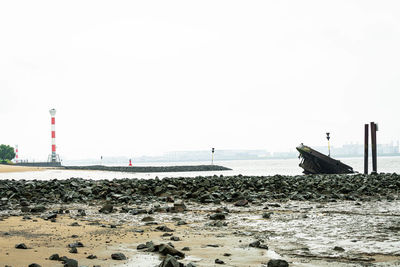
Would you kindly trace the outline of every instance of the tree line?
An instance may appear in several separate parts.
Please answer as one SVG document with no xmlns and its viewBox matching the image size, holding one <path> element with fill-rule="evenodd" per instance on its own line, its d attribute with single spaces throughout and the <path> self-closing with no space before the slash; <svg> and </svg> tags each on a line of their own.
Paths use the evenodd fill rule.
<svg viewBox="0 0 400 267">
<path fill-rule="evenodd" d="M 13 147 L 12 147 L 8 145 L 1 144 L 0 147 L 0 163 L 8 163 L 13 159 L 14 159 L 16 155 Z"/>
</svg>

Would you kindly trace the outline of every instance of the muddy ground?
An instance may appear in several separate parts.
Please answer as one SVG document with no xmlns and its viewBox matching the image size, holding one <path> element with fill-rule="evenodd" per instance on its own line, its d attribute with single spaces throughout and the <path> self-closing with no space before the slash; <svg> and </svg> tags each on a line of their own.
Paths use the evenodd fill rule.
<svg viewBox="0 0 400 267">
<path fill-rule="evenodd" d="M 27 266 L 34 263 L 44 266 L 63 266 L 62 262 L 49 260 L 49 256 L 56 253 L 78 261 L 80 266 L 159 266 L 163 256 L 156 252 L 147 252 L 137 249 L 137 245 L 152 241 L 156 244 L 171 242 L 178 250 L 185 253 L 185 257 L 178 261 L 185 264 L 192 263 L 196 266 L 266 266 L 269 259 L 283 259 L 293 266 L 400 266 L 400 200 L 319 202 L 290 200 L 280 202 L 273 201 L 254 203 L 241 203 L 245 206 L 236 206 L 230 203 L 212 204 L 202 204 L 185 201 L 186 211 L 143 213 L 137 211 L 156 210 L 161 206 L 173 207 L 174 203 L 162 203 L 154 201 L 129 206 L 129 210 L 137 212 L 126 212 L 127 206 L 115 205 L 109 214 L 99 213 L 100 205 L 73 204 L 62 204 L 47 206 L 45 211 L 38 213 L 23 213 L 18 210 L 8 210 L 0 211 L 0 266 Z M 67 245 L 79 241 L 85 246 L 77 248 L 77 253 L 71 253 Z M 126 260 L 111 260 L 111 253 L 124 253 Z M 217 213 L 225 215 L 225 219 L 213 220 L 209 217 Z M 166 225 L 174 232 L 163 232 L 155 228 Z M 16 249 L 15 244 L 25 243 L 28 249 Z M 258 239 L 262 248 L 248 246 Z M 54 214 L 57 210 L 57 216 L 51 220 L 48 215 Z M 216 264 L 216 259 L 222 260 L 224 265 Z M 170 237 L 177 237 L 181 241 L 173 241 Z M 95 255 L 96 259 L 88 259 L 88 255 Z M 185 247 L 189 247 L 190 251 L 181 251 Z M 181 203 L 180 199 L 175 199 L 175 203 Z"/>
</svg>

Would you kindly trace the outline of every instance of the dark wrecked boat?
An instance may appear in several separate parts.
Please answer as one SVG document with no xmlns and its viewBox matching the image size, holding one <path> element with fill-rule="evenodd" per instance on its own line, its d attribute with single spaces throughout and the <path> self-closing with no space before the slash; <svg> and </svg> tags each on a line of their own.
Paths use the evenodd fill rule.
<svg viewBox="0 0 400 267">
<path fill-rule="evenodd" d="M 302 144 L 296 148 L 300 153 L 299 157 L 301 160 L 299 166 L 304 169 L 303 174 L 345 174 L 354 173 L 353 168 L 339 161 L 334 159 L 315 150 L 309 147 Z"/>
</svg>

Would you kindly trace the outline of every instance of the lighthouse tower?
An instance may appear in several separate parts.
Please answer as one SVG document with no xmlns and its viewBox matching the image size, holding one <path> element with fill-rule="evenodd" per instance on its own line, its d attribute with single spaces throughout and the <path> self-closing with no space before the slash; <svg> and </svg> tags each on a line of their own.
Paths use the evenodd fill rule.
<svg viewBox="0 0 400 267">
<path fill-rule="evenodd" d="M 19 159 L 17 158 L 19 157 L 18 152 L 18 145 L 16 145 L 15 148 L 15 161 L 17 164 Z"/>
<path fill-rule="evenodd" d="M 54 163 L 58 162 L 57 157 L 58 156 L 56 153 L 55 135 L 55 118 L 56 110 L 54 109 L 52 109 L 49 111 L 51 115 L 51 155 L 49 156 L 50 160 L 50 162 Z"/>
</svg>

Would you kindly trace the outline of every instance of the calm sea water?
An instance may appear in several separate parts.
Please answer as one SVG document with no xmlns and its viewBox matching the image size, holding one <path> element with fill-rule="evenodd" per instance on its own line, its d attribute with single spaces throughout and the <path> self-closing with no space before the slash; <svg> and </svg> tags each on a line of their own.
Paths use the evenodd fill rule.
<svg viewBox="0 0 400 267">
<path fill-rule="evenodd" d="M 272 159 L 270 160 L 242 160 L 220 161 L 215 161 L 214 164 L 231 168 L 231 171 L 194 172 L 180 172 L 158 173 L 129 173 L 117 172 L 95 171 L 53 170 L 31 172 L 9 173 L 0 173 L 0 179 L 25 179 L 29 180 L 34 179 L 42 180 L 59 179 L 67 179 L 73 177 L 77 178 L 94 179 L 134 178 L 146 179 L 158 177 L 160 178 L 169 177 L 190 177 L 203 176 L 222 175 L 226 176 L 243 174 L 241 175 L 260 176 L 273 175 L 277 174 L 286 175 L 302 175 L 302 169 L 298 166 L 300 159 Z M 394 157 L 382 157 L 378 158 L 378 172 L 395 173 L 400 173 L 400 156 Z M 210 162 L 163 162 L 158 163 L 139 163 L 134 166 L 162 166 L 185 165 L 195 165 L 210 164 Z M 346 164 L 352 166 L 355 171 L 363 173 L 363 158 L 340 158 L 339 160 Z M 372 164 L 370 161 L 370 172 L 372 168 Z"/>
</svg>

